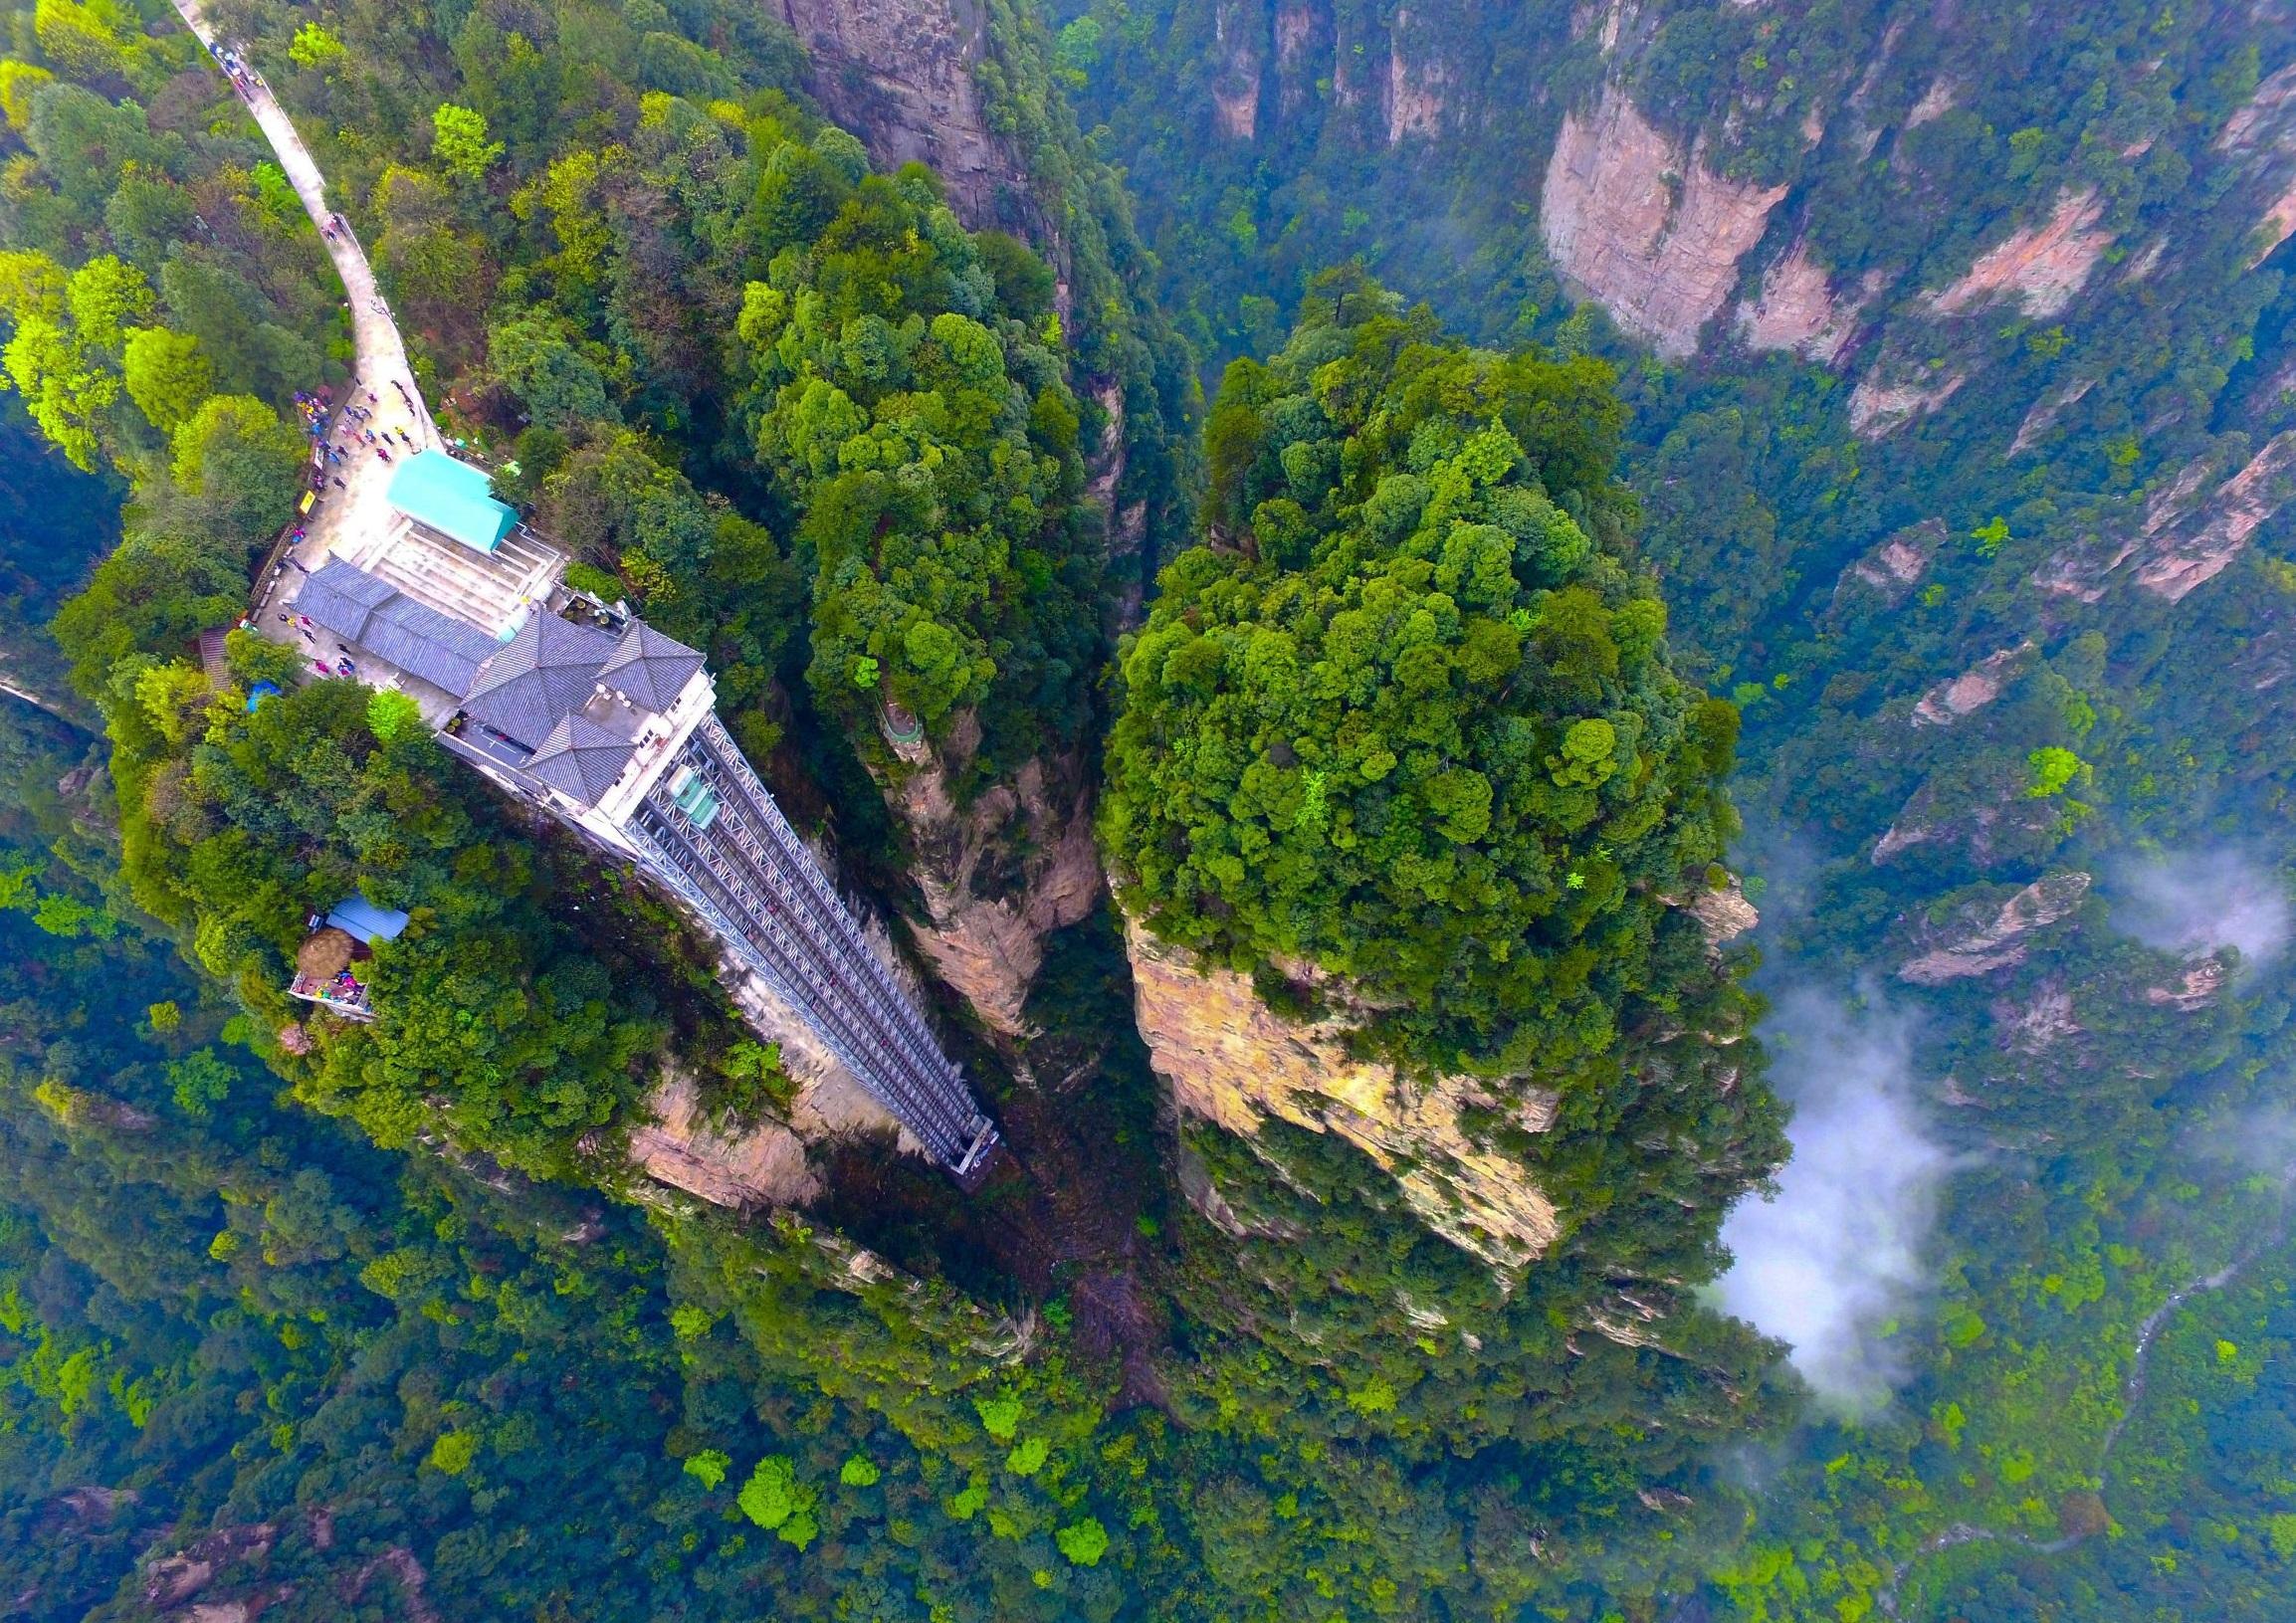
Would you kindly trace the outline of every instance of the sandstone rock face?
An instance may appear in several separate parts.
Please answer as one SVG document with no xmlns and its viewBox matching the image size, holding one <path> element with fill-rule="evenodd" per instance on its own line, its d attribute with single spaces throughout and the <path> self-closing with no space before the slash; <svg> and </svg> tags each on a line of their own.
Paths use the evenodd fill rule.
<svg viewBox="0 0 2296 1623">
<path fill-rule="evenodd" d="M 1687 912 L 1697 920 L 1711 947 L 1719 948 L 1722 944 L 1757 927 L 1761 917 L 1755 906 L 1745 895 L 1739 880 L 1734 875 L 1723 889 L 1703 891 L 1687 905 Z"/>
<path fill-rule="evenodd" d="M 1214 13 L 1215 42 L 1221 58 L 1212 87 L 1215 120 L 1221 132 L 1233 139 L 1251 141 L 1257 130 L 1262 65 L 1258 47 L 1260 23 L 1256 8 L 1225 0 Z"/>
<path fill-rule="evenodd" d="M 2035 646 L 2029 639 L 2011 648 L 2000 650 L 1959 676 L 1935 686 L 1916 705 L 1910 719 L 1915 726 L 1947 726 L 1997 699 L 2007 682 L 2013 679 L 2022 660 Z"/>
<path fill-rule="evenodd" d="M 2250 269 L 2260 263 L 2296 233 L 2296 180 L 2292 180 L 2287 190 L 2269 205 L 2259 225 L 2256 242 L 2248 262 Z"/>
<path fill-rule="evenodd" d="M 1041 761 L 1030 760 L 1009 783 L 994 784 L 960 812 L 948 791 L 948 766 L 922 740 L 893 742 L 908 771 L 887 789 L 889 802 L 909 832 L 914 855 L 910 870 L 925 900 L 931 925 L 914 929 L 915 939 L 940 978 L 964 996 L 989 1027 L 1008 1037 L 1022 1036 L 1024 1000 L 1041 964 L 1044 936 L 1089 914 L 1104 884 L 1091 828 L 1089 800 L 1082 788 L 1055 786 Z M 990 865 L 1017 845 L 1026 852 L 1017 882 L 990 896 L 982 888 Z M 949 746 L 960 761 L 974 742 L 961 724 Z"/>
<path fill-rule="evenodd" d="M 861 136 L 877 166 L 890 170 L 910 161 L 925 161 L 940 174 L 951 206 L 969 228 L 1002 223 L 1005 193 L 1021 186 L 1022 170 L 1016 155 L 988 128 L 973 68 L 986 47 L 986 18 L 978 0 L 773 0 L 777 14 L 792 29 L 812 60 L 807 87 L 832 118 Z"/>
<path fill-rule="evenodd" d="M 2246 171 L 2264 180 L 2273 194 L 2262 213 L 2248 263 L 2252 269 L 2296 233 L 2296 65 L 2288 66 L 2263 81 L 2250 98 L 2226 122 L 2214 145 L 2218 151 L 2245 159 Z"/>
<path fill-rule="evenodd" d="M 1518 1268 L 1542 1252 L 1560 1232 L 1555 1208 L 1516 1161 L 1470 1142 L 1459 1120 L 1464 1109 L 1496 1103 L 1474 1079 L 1446 1076 L 1425 1089 L 1406 1083 L 1389 1068 L 1348 1058 L 1334 1025 L 1288 1023 L 1263 1006 L 1247 977 L 1222 968 L 1205 969 L 1132 925 L 1127 936 L 1134 970 L 1139 1028 L 1177 1108 L 1248 1137 L 1271 1116 L 1311 1131 L 1337 1133 L 1393 1176 L 1405 1200 L 1433 1232 L 1497 1268 Z M 1535 1132 L 1552 1125 L 1553 1100 L 1541 1098 L 1521 1112 L 1521 1123 Z"/>
<path fill-rule="evenodd" d="M 2172 518 L 2148 519 L 2146 536 L 2151 545 L 2135 576 L 2139 585 L 2175 603 L 2227 567 L 2253 534 L 2296 491 L 2296 430 L 2278 435 L 2194 511 Z"/>
<path fill-rule="evenodd" d="M 1444 92 L 1449 75 L 1441 62 L 1414 63 L 1407 59 L 1404 47 L 1409 32 L 1410 12 L 1399 8 L 1389 29 L 1389 61 L 1385 94 L 1388 145 L 1395 146 L 1408 136 L 1430 136 L 1438 132 L 1445 105 Z"/>
<path fill-rule="evenodd" d="M 2071 914 L 2090 887 L 2091 875 L 2075 871 L 2043 877 L 2015 894 L 1989 921 L 1901 964 L 1898 976 L 1916 985 L 1936 986 L 2022 963 L 2027 955 L 2026 936 Z"/>
<path fill-rule="evenodd" d="M 2066 988 L 2053 981 L 2043 986 L 2030 1005 L 2020 1008 L 2008 1002 L 1996 1003 L 1991 1011 L 2001 1047 L 2010 1052 L 2038 1055 L 2066 1038 L 2081 1035 L 2084 1031 L 2075 1016 L 2072 997 Z"/>
<path fill-rule="evenodd" d="M 1706 167 L 1698 144 L 1684 152 L 1647 121 L 1618 88 L 1609 87 L 1592 113 L 1565 116 L 1548 169 L 1541 199 L 1541 232 L 1558 267 L 1568 283 L 1599 301 L 1623 328 L 1651 343 L 1662 355 L 1679 360 L 1694 352 L 1702 325 L 1720 310 L 1737 282 L 1739 261 L 1762 238 L 1769 216 L 1787 188 L 1765 188 L 1726 179 Z"/>
<path fill-rule="evenodd" d="M 2063 412 L 2084 397 L 2095 386 L 2095 378 L 2077 379 L 2040 400 L 2027 412 L 2009 449 L 2009 455 L 2014 456 L 2029 448 L 2052 426 Z"/>
<path fill-rule="evenodd" d="M 2257 529 L 2296 495 L 2296 431 L 2287 431 L 2268 442 L 2244 466 L 2209 493 L 2206 486 L 2218 469 L 2210 459 L 2197 459 L 2149 501 L 2143 525 L 2133 533 L 2094 537 L 2057 552 L 2033 577 L 2044 591 L 2096 603 L 2116 580 L 2121 578 L 2176 603 L 2231 565 Z"/>
<path fill-rule="evenodd" d="M 667 1077 L 648 1103 L 655 1120 L 631 1133 L 631 1158 L 652 1178 L 723 1207 L 803 1204 L 819 1197 L 824 1186 L 807 1157 L 806 1144 L 789 1125 L 768 1122 L 733 1136 L 722 1136 L 701 1116 L 697 1085 L 691 1077 L 680 1073 Z"/>
<path fill-rule="evenodd" d="M 1943 521 L 1932 518 L 1896 531 L 1848 566 L 1837 581 L 1831 602 L 1839 609 L 1862 595 L 1871 594 L 1892 607 L 1901 602 L 1927 569 L 1946 533 Z"/>
<path fill-rule="evenodd" d="M 1909 111 L 1904 122 L 1904 129 L 1913 129 L 1942 116 L 1957 103 L 1960 89 L 1949 78 L 1941 77 L 1934 81 L 1922 97 Z"/>
<path fill-rule="evenodd" d="M 2214 145 L 2220 152 L 2241 153 L 2267 149 L 2282 141 L 2296 123 L 2296 64 L 2283 68 L 2260 83 L 2248 101 L 2228 118 Z"/>
<path fill-rule="evenodd" d="M 1878 368 L 1862 377 L 1852 392 L 1847 414 L 1853 431 L 1866 440 L 1878 440 L 1917 417 L 1933 411 L 1950 399 L 1967 380 L 1964 374 L 1954 373 L 1935 379 L 1927 377 L 1888 380 Z"/>
<path fill-rule="evenodd" d="M 2113 240 L 2111 233 L 2097 229 L 2105 207 L 2094 189 L 2064 193 L 2048 221 L 2018 231 L 1980 257 L 1966 275 L 1946 290 L 1926 296 L 1925 303 L 1939 314 L 1956 314 L 2012 299 L 2028 315 L 2045 319 L 2061 312 L 2086 284 L 2097 263 Z"/>
<path fill-rule="evenodd" d="M 1273 20 L 1279 90 L 1279 113 L 1288 117 L 1300 111 L 1315 95 L 1315 64 L 1322 50 L 1328 49 L 1329 27 L 1317 9 L 1306 5 L 1290 4 L 1279 6 Z"/>
<path fill-rule="evenodd" d="M 738 1209 L 800 1205 L 819 1197 L 825 1187 L 809 1155 L 810 1146 L 849 1136 L 897 1133 L 902 1150 L 922 1151 L 779 995 L 762 981 L 727 960 L 724 979 L 749 1025 L 765 1040 L 779 1044 L 783 1071 L 798 1085 L 785 1121 L 766 1120 L 733 1132 L 720 1132 L 703 1115 L 697 1078 L 676 1068 L 665 1071 L 648 1101 L 648 1121 L 631 1131 L 630 1161 L 650 1179 L 714 1204 Z M 864 920 L 879 955 L 892 962 L 892 949 L 874 920 Z"/>
<path fill-rule="evenodd" d="M 2148 1003 L 2160 1007 L 2172 1007 L 2181 1012 L 2194 1012 L 2209 1005 L 2223 986 L 2227 977 L 2223 963 L 2207 958 L 2186 970 L 2175 985 L 2148 987 L 2145 995 Z"/>
<path fill-rule="evenodd" d="M 1857 312 L 1879 281 L 1869 277 L 1869 286 L 1855 299 L 1837 302 L 1826 272 L 1809 259 L 1806 241 L 1797 241 L 1787 255 L 1764 274 L 1758 299 L 1739 304 L 1737 327 L 1747 346 L 1760 351 L 1790 351 L 1821 364 L 1831 364 L 1855 333 Z"/>
</svg>

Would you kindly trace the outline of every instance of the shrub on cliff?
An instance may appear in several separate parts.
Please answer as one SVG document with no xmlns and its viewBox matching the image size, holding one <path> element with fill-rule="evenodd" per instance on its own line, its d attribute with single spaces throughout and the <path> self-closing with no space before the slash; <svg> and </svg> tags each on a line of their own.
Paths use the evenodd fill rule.
<svg viewBox="0 0 2296 1623">
<path fill-rule="evenodd" d="M 1719 857 L 1732 814 L 1714 786 L 1730 766 L 1736 714 L 1678 680 L 1664 653 L 1665 608 L 1617 556 L 1632 507 L 1610 478 L 1621 415 L 1601 362 L 1470 349 L 1355 272 L 1320 281 L 1287 347 L 1269 363 L 1231 365 L 1207 425 L 1214 540 L 1174 559 L 1149 622 L 1123 650 L 1124 711 L 1111 736 L 1104 832 L 1127 908 L 1157 935 L 1246 972 L 1302 979 L 1302 963 L 1341 979 L 1372 1040 L 1399 1060 L 1516 1074 L 1566 1068 L 1611 1046 L 1621 999 L 1644 988 L 1662 902 Z"/>
</svg>

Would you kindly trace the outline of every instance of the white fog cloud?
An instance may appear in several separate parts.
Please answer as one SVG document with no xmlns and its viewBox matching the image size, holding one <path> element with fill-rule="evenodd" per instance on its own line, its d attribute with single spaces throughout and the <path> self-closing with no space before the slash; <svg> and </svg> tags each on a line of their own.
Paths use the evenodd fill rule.
<svg viewBox="0 0 2296 1623">
<path fill-rule="evenodd" d="M 1922 1254 L 1951 1155 L 1929 1135 L 1913 1095 L 1910 1034 L 1902 1017 L 1849 1010 L 1837 999 L 1806 992 L 1782 997 L 1762 1035 L 1774 1053 L 1774 1082 L 1794 1107 L 1792 1159 L 1780 1174 L 1774 1200 L 1745 1199 L 1729 1215 L 1721 1235 L 1737 1261 L 1719 1285 L 1720 1306 L 1790 1344 L 1792 1363 L 1823 1399 L 1840 1408 L 1864 1412 L 1882 1405 L 1908 1372 L 1883 1332 L 1888 1321 L 1916 1308 L 1927 1278 Z"/>
<path fill-rule="evenodd" d="M 2156 948 L 2187 953 L 2213 952 L 2227 946 L 2238 948 L 2246 968 L 2267 964 L 2285 948 L 2290 935 L 2291 910 L 2286 881 L 2277 873 L 2232 848 L 2170 854 L 2127 867 L 2113 877 L 2113 921 L 2117 927 Z"/>
</svg>

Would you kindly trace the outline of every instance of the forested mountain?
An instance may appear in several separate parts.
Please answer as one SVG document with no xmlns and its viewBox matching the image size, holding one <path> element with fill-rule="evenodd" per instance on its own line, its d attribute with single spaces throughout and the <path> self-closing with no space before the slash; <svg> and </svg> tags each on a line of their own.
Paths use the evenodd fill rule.
<svg viewBox="0 0 2296 1623">
<path fill-rule="evenodd" d="M 674 906 L 481 782 L 399 705 L 231 624 L 303 483 L 298 391 L 343 388 L 353 349 L 323 244 L 267 141 L 177 13 L 150 0 L 50 0 L 13 12 L 0 72 L 0 1616 L 233 1618 L 2279 1618 L 2296 1599 L 2286 794 L 2296 422 L 2296 27 L 2280 9 L 1740 6 L 988 5 L 686 0 L 217 0 L 203 15 L 271 83 L 371 259 L 431 407 L 599 594 L 709 654 L 729 730 L 864 912 L 1004 1131 L 1008 1161 L 967 1195 L 759 1028 Z M 370 1026 L 285 995 L 308 919 L 355 891 L 410 916 L 375 952 Z"/>
<path fill-rule="evenodd" d="M 1058 53 L 1097 149 L 1123 165 L 1180 324 L 1207 354 L 1267 354 L 1312 275 L 1346 254 L 1470 332 L 1610 357 L 1631 415 L 1624 468 L 1643 514 L 1636 555 L 1661 581 L 1676 659 L 1743 708 L 1744 859 L 1802 1122 L 1785 1212 L 1732 1225 L 1749 1263 L 1724 1298 L 1804 1344 L 1802 1364 L 1860 1404 L 1860 1421 L 1802 1439 L 1823 1475 L 1779 1477 L 1752 1551 L 1723 1575 L 1731 1606 L 1759 1616 L 1894 1603 L 1959 1616 L 2264 1616 L 2286 1607 L 2276 1493 L 2236 1435 L 2272 1403 L 2248 1349 L 2285 1331 L 2281 1200 L 2288 727 L 2283 715 L 2296 390 L 2287 244 L 2296 220 L 2296 36 L 2284 7 L 1619 6 L 1374 10 L 1315 4 L 1107 7 L 1062 14 Z M 2240 1258 L 2230 1292 L 2170 1317 L 2139 1383 L 2132 1348 L 2169 1292 Z M 1900 1166 L 1853 1140 L 1909 1133 Z"/>
</svg>

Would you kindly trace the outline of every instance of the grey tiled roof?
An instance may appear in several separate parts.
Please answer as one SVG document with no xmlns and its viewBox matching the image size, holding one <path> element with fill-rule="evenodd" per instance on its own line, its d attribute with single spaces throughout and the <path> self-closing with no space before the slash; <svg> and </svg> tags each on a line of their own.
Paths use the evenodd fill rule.
<svg viewBox="0 0 2296 1623">
<path fill-rule="evenodd" d="M 636 705 L 657 714 L 666 713 L 695 673 L 704 666 L 703 654 L 633 618 L 598 674 L 597 681 L 628 695 Z"/>
<path fill-rule="evenodd" d="M 306 580 L 292 607 L 344 642 L 424 682 L 454 694 L 462 694 L 499 645 L 480 630 L 411 599 L 381 579 L 339 558 L 330 560 Z"/>
<path fill-rule="evenodd" d="M 503 644 L 463 691 L 466 713 L 530 746 L 545 738 L 570 712 L 579 709 L 594 691 L 600 667 L 615 650 L 614 640 L 602 631 L 543 613 L 533 615 L 511 642 Z"/>
<path fill-rule="evenodd" d="M 562 716 L 525 765 L 525 772 L 588 805 L 594 805 L 616 781 L 634 752 L 634 745 L 576 713 Z"/>
</svg>

